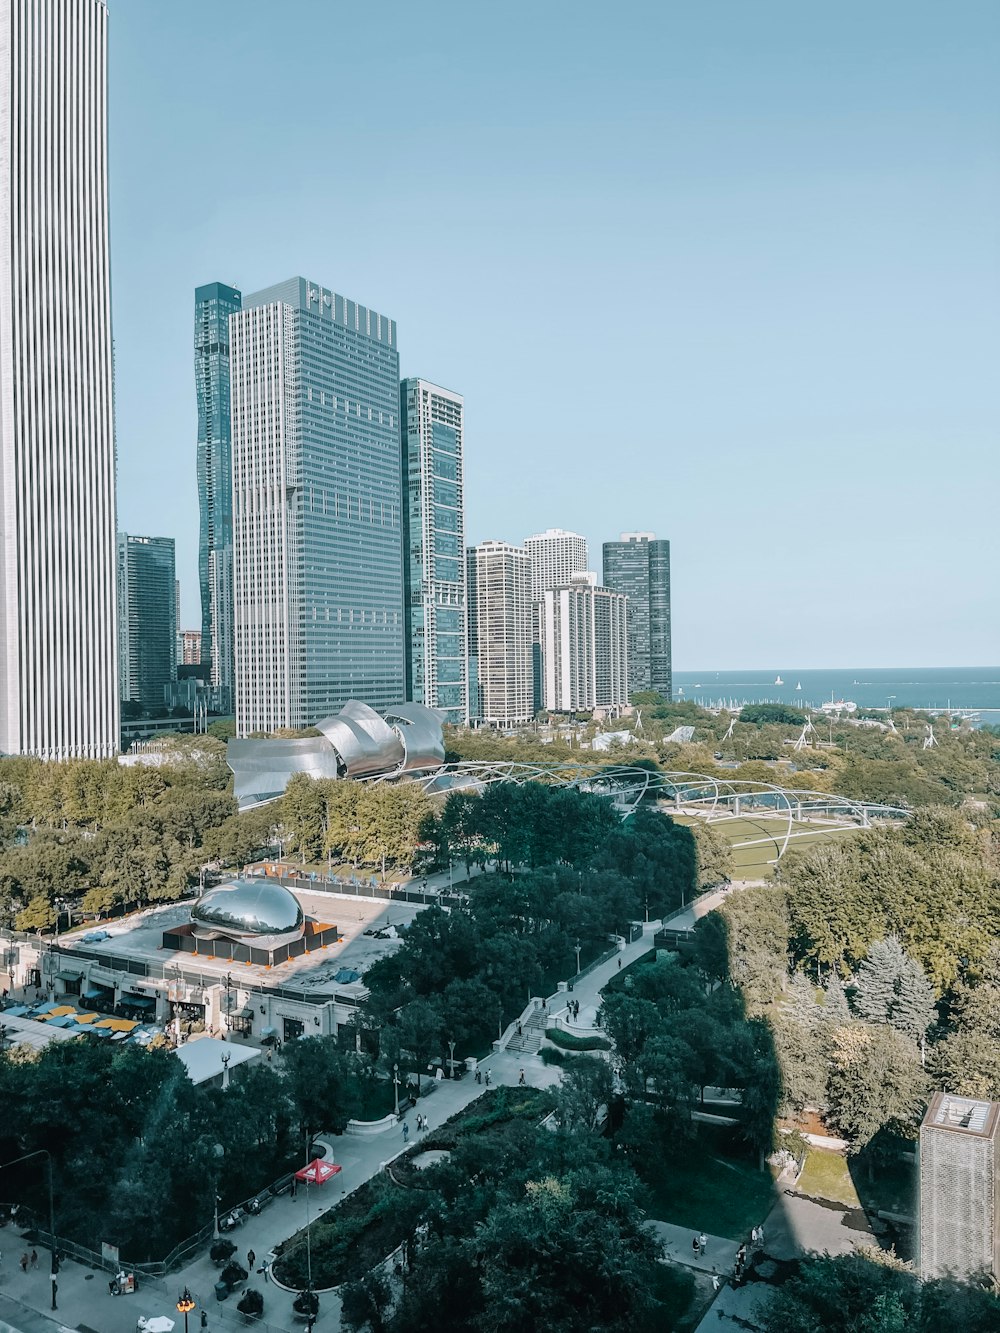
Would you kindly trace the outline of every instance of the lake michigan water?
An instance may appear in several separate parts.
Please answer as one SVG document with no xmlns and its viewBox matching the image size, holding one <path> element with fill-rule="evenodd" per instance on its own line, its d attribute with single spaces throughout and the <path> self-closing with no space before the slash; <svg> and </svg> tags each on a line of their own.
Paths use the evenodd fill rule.
<svg viewBox="0 0 1000 1333">
<path fill-rule="evenodd" d="M 891 706 L 942 710 L 947 708 L 980 710 L 982 723 L 1000 724 L 1000 667 L 795 670 L 784 666 L 770 670 L 735 670 L 674 673 L 674 698 L 691 700 L 711 706 L 752 702 L 779 702 L 817 707 L 831 699 L 852 701 L 862 707 L 885 707 L 891 698 Z"/>
</svg>

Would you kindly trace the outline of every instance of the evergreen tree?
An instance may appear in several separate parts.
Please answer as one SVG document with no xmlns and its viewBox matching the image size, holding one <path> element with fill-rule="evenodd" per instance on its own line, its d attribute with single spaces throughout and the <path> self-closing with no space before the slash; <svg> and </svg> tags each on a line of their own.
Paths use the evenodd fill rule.
<svg viewBox="0 0 1000 1333">
<path fill-rule="evenodd" d="M 858 971 L 854 1000 L 854 1007 L 861 1018 L 872 1023 L 888 1023 L 896 1000 L 896 988 L 898 980 L 905 968 L 908 959 L 897 937 L 892 936 L 872 944 Z"/>
<path fill-rule="evenodd" d="M 808 1028 L 814 1028 L 824 1015 L 817 1001 L 814 986 L 802 972 L 794 972 L 788 984 L 786 1003 L 786 1011 L 792 1020 Z"/>
<path fill-rule="evenodd" d="M 850 1015 L 850 1010 L 847 999 L 839 973 L 834 969 L 825 990 L 824 1016 L 830 1021 L 838 1025 L 848 1022 Z"/>
<path fill-rule="evenodd" d="M 919 963 L 908 957 L 897 938 L 893 936 L 873 944 L 860 967 L 856 984 L 855 1007 L 861 1017 L 871 1023 L 887 1023 L 923 1046 L 924 1039 L 934 1016 L 934 992 Z"/>
<path fill-rule="evenodd" d="M 917 1041 L 923 1052 L 925 1037 L 935 1015 L 935 999 L 933 989 L 919 964 L 915 960 L 907 959 L 906 967 L 897 981 L 896 998 L 890 1016 L 890 1021 L 897 1030 Z"/>
</svg>

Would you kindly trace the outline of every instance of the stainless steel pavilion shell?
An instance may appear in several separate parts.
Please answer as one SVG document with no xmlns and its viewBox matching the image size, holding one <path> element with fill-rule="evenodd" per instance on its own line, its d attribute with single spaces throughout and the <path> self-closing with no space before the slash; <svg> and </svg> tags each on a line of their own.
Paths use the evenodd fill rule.
<svg viewBox="0 0 1000 1333">
<path fill-rule="evenodd" d="M 338 713 L 319 722 L 317 728 L 335 749 L 349 777 L 368 777 L 391 772 L 402 767 L 405 757 L 405 750 L 399 733 L 366 704 L 350 700 Z"/>
<path fill-rule="evenodd" d="M 272 951 L 301 937 L 304 927 L 304 915 L 299 901 L 288 889 L 272 880 L 238 880 L 218 886 L 203 894 L 192 907 L 191 917 L 193 933 L 198 937 L 208 939 L 224 937 L 258 949 Z"/>
<path fill-rule="evenodd" d="M 317 723 L 320 736 L 294 740 L 276 739 L 230 740 L 226 759 L 234 773 L 234 793 L 241 811 L 280 798 L 293 774 L 304 773 L 314 778 L 369 778 L 432 770 L 444 764 L 442 714 L 421 704 L 404 703 L 387 710 L 384 717 L 365 704 L 351 700 L 340 712 Z"/>
<path fill-rule="evenodd" d="M 387 709 L 385 715 L 386 721 L 396 729 L 401 738 L 405 753 L 401 771 L 416 772 L 436 769 L 444 763 L 445 751 L 442 727 L 442 714 L 436 710 L 417 703 L 410 702 Z"/>
</svg>

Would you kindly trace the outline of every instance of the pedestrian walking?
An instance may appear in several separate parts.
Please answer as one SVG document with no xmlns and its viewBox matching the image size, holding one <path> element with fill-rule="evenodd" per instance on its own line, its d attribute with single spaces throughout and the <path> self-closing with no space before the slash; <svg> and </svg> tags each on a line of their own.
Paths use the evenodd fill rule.
<svg viewBox="0 0 1000 1333">
<path fill-rule="evenodd" d="M 409 1134 L 409 1125 L 405 1120 L 402 1127 L 402 1135 L 404 1142 L 408 1142 Z"/>
<path fill-rule="evenodd" d="M 29 1260 L 29 1256 L 27 1252 L 24 1252 L 20 1258 L 19 1262 L 23 1272 L 26 1273 L 28 1269 Z"/>
<path fill-rule="evenodd" d="M 482 1084 L 482 1071 L 477 1067 L 475 1074 L 475 1080 L 477 1084 Z"/>
<path fill-rule="evenodd" d="M 698 1237 L 694 1236 L 692 1240 L 692 1248 L 694 1257 L 700 1257 L 700 1245 Z"/>
<path fill-rule="evenodd" d="M 757 1227 L 757 1243 L 759 1247 L 763 1247 L 764 1241 L 764 1229 L 762 1224 Z"/>
<path fill-rule="evenodd" d="M 255 1271 L 256 1256 L 252 1248 L 247 1251 L 248 1268 L 251 1274 Z"/>
<path fill-rule="evenodd" d="M 620 957 L 617 961 L 617 967 L 619 971 L 621 968 L 621 960 Z"/>
<path fill-rule="evenodd" d="M 699 1242 L 701 1253 L 704 1254 L 707 1248 L 707 1236 L 703 1231 L 699 1237 Z"/>
<path fill-rule="evenodd" d="M 523 1068 L 519 1072 L 519 1086 L 524 1086 L 526 1081 L 525 1076 L 525 1072 Z"/>
<path fill-rule="evenodd" d="M 518 1037 L 522 1037 L 522 1024 L 519 1020 L 516 1025 L 516 1032 Z"/>
<path fill-rule="evenodd" d="M 488 1069 L 485 1074 L 485 1086 L 488 1087 L 491 1085 L 491 1074 Z"/>
<path fill-rule="evenodd" d="M 38 1256 L 37 1251 L 33 1247 L 30 1257 L 30 1265 L 32 1269 L 37 1269 L 38 1263 Z"/>
<path fill-rule="evenodd" d="M 290 1197 L 295 1200 L 297 1193 L 297 1187 L 298 1183 L 297 1178 L 293 1175 L 291 1182 Z"/>
<path fill-rule="evenodd" d="M 718 1293 L 721 1287 L 721 1279 L 717 1273 L 713 1273 L 712 1280 L 713 1292 Z"/>
</svg>

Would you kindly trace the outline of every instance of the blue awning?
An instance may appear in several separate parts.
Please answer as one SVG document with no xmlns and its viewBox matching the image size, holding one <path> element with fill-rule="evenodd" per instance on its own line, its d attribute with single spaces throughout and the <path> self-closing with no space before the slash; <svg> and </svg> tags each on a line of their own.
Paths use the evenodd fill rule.
<svg viewBox="0 0 1000 1333">
<path fill-rule="evenodd" d="M 273 1027 L 266 1027 L 261 1030 L 260 1037 L 277 1037 L 277 1029 Z"/>
<path fill-rule="evenodd" d="M 92 985 L 82 991 L 82 998 L 90 999 L 99 998 L 107 994 L 111 987 L 104 987 Z"/>
</svg>

